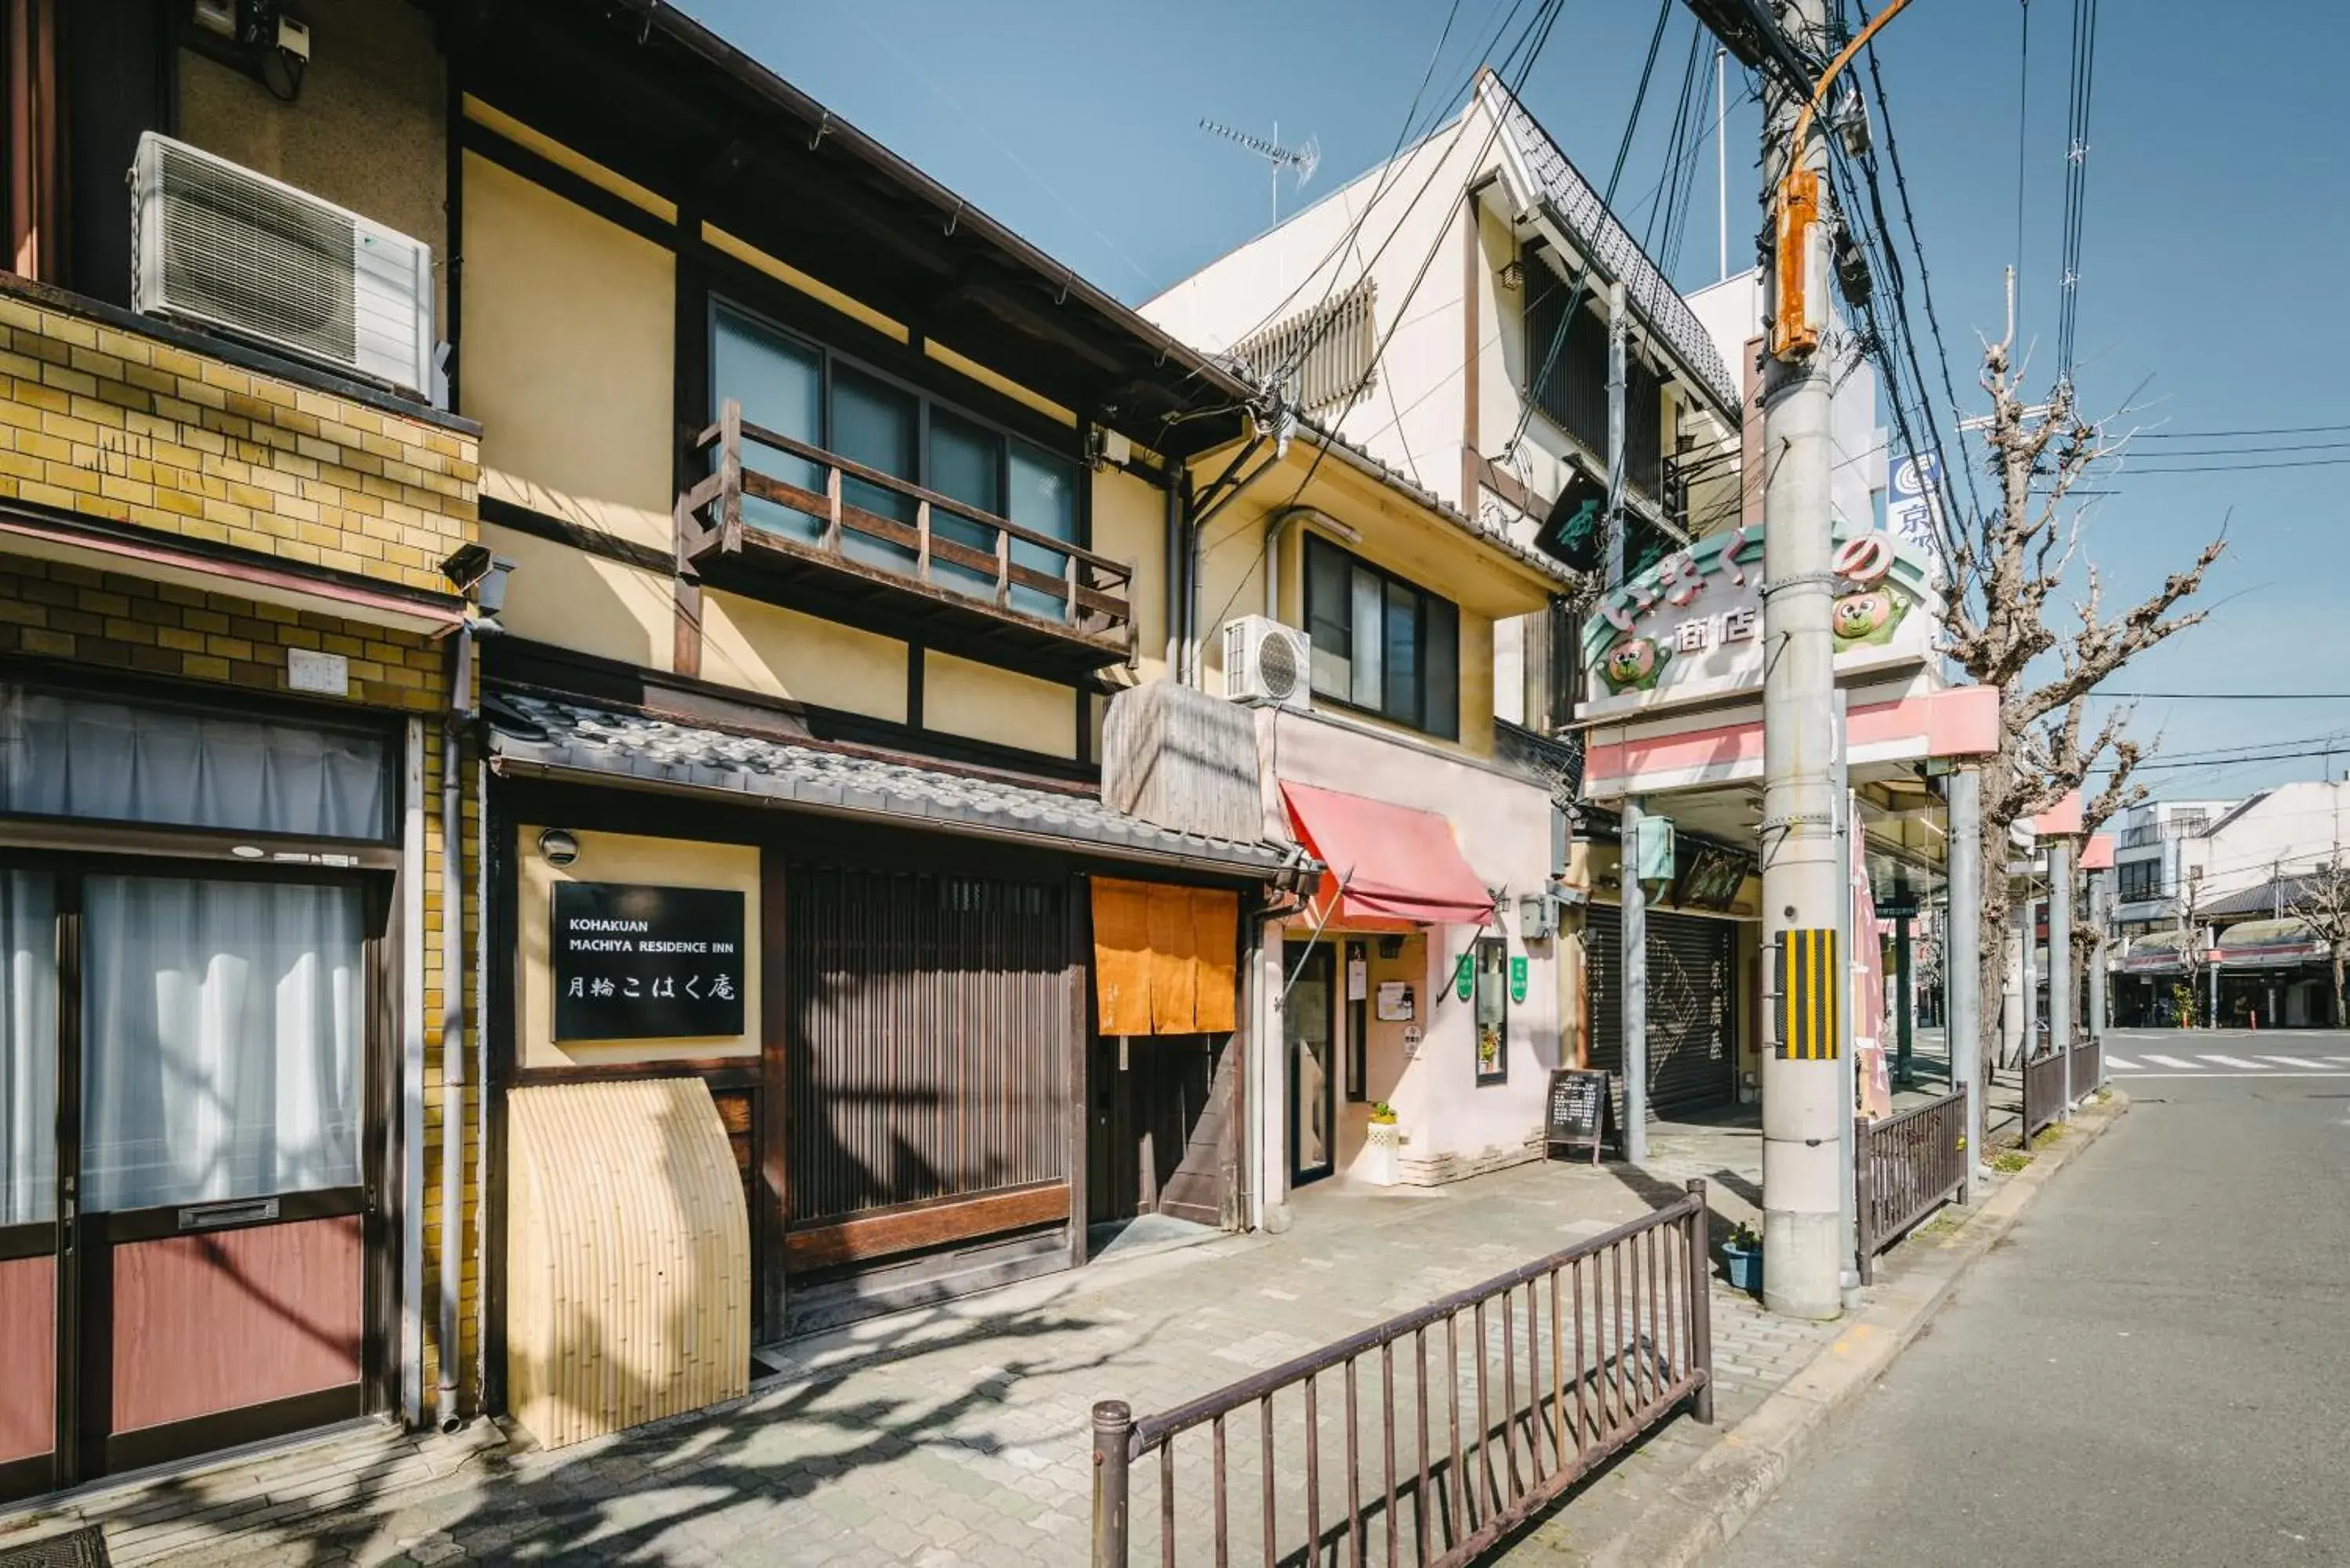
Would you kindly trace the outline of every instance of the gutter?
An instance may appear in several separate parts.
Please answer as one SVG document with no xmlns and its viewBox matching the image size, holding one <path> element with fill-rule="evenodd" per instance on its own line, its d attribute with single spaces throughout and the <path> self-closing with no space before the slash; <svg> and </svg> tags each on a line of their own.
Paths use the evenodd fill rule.
<svg viewBox="0 0 2350 1568">
<path fill-rule="evenodd" d="M 463 1095 L 469 1075 L 464 1049 L 463 875 L 462 791 L 462 753 L 464 730 L 477 711 L 472 701 L 475 625 L 470 618 L 460 625 L 451 645 L 452 687 L 443 726 L 441 791 L 442 829 L 441 899 L 442 1055 L 439 1288 L 439 1353 L 434 1422 L 444 1434 L 463 1425 L 459 1412 L 463 1234 Z"/>
</svg>

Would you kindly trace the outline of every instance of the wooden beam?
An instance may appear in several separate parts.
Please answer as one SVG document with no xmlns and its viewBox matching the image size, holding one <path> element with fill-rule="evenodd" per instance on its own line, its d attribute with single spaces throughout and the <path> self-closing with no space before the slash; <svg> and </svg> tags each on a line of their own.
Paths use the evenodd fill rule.
<svg viewBox="0 0 2350 1568">
<path fill-rule="evenodd" d="M 895 1254 L 1068 1219 L 1073 1190 L 1068 1183 L 1055 1181 L 973 1198 L 934 1200 L 837 1222 L 792 1231 L 784 1241 L 786 1270 L 810 1270 Z"/>
</svg>

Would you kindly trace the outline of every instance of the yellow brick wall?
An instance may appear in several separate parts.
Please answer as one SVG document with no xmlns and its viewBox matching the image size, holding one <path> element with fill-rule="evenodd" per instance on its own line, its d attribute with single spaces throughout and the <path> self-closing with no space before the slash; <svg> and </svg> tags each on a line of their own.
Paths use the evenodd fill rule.
<svg viewBox="0 0 2350 1568">
<path fill-rule="evenodd" d="M 442 831 L 439 784 L 448 683 L 445 647 L 428 637 L 147 579 L 0 554 L 0 656 L 26 656 L 65 667 L 117 670 L 272 693 L 287 691 L 286 650 L 296 648 L 343 653 L 349 660 L 351 707 L 417 716 L 425 721 L 423 1025 L 426 1055 L 424 1170 L 423 1387 L 428 1412 L 439 1369 L 438 1325 L 442 979 Z M 475 1320 L 479 1301 L 474 1244 L 479 1217 L 479 1148 L 471 1139 L 479 1100 L 473 1067 L 476 1043 L 470 1034 L 460 1044 L 466 1054 L 464 1202 L 460 1359 L 466 1409 L 475 1409 Z M 480 820 L 471 754 L 463 769 L 463 982 L 467 1019 L 479 1017 L 473 969 Z M 381 1044 L 396 1064 L 400 1042 Z"/>
<path fill-rule="evenodd" d="M 28 294 L 0 294 L 0 498 L 34 504 L 431 591 L 448 591 L 438 563 L 473 535 L 480 474 L 478 443 L 460 433 L 207 358 L 63 309 Z"/>
</svg>

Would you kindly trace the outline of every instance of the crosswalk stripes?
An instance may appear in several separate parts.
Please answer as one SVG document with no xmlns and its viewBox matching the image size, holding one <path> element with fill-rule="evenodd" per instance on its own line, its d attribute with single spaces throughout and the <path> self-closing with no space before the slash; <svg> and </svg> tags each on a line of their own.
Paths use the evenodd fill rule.
<svg viewBox="0 0 2350 1568">
<path fill-rule="evenodd" d="M 2350 1056 L 2263 1054 L 2256 1057 L 2202 1052 L 2190 1057 L 2141 1051 L 2136 1060 L 2108 1055 L 2105 1061 L 2107 1072 L 2116 1075 L 2244 1077 L 2250 1076 L 2350 1076 Z"/>
</svg>

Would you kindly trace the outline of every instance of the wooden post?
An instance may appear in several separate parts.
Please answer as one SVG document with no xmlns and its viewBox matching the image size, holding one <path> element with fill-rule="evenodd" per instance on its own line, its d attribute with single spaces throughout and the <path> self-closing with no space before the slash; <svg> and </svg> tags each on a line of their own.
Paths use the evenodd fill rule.
<svg viewBox="0 0 2350 1568">
<path fill-rule="evenodd" d="M 723 402 L 721 419 L 721 447 L 723 549 L 730 554 L 739 551 L 741 545 L 743 475 L 741 405 L 737 400 L 729 399 Z"/>
<path fill-rule="evenodd" d="M 927 583 L 931 577 L 931 504 L 926 500 L 919 500 L 917 507 L 916 525 L 918 535 L 918 580 Z"/>
<path fill-rule="evenodd" d="M 1065 556 L 1064 580 L 1065 586 L 1065 624 L 1076 628 L 1079 619 L 1078 589 L 1078 558 L 1073 552 Z"/>
<path fill-rule="evenodd" d="M 1000 527 L 996 531 L 996 602 L 999 607 L 1008 605 L 1010 583 L 1010 534 Z"/>
<path fill-rule="evenodd" d="M 827 504 L 827 524 L 823 539 L 823 547 L 827 552 L 837 555 L 842 551 L 842 472 L 837 465 L 827 465 L 826 472 L 826 493 Z"/>
</svg>

